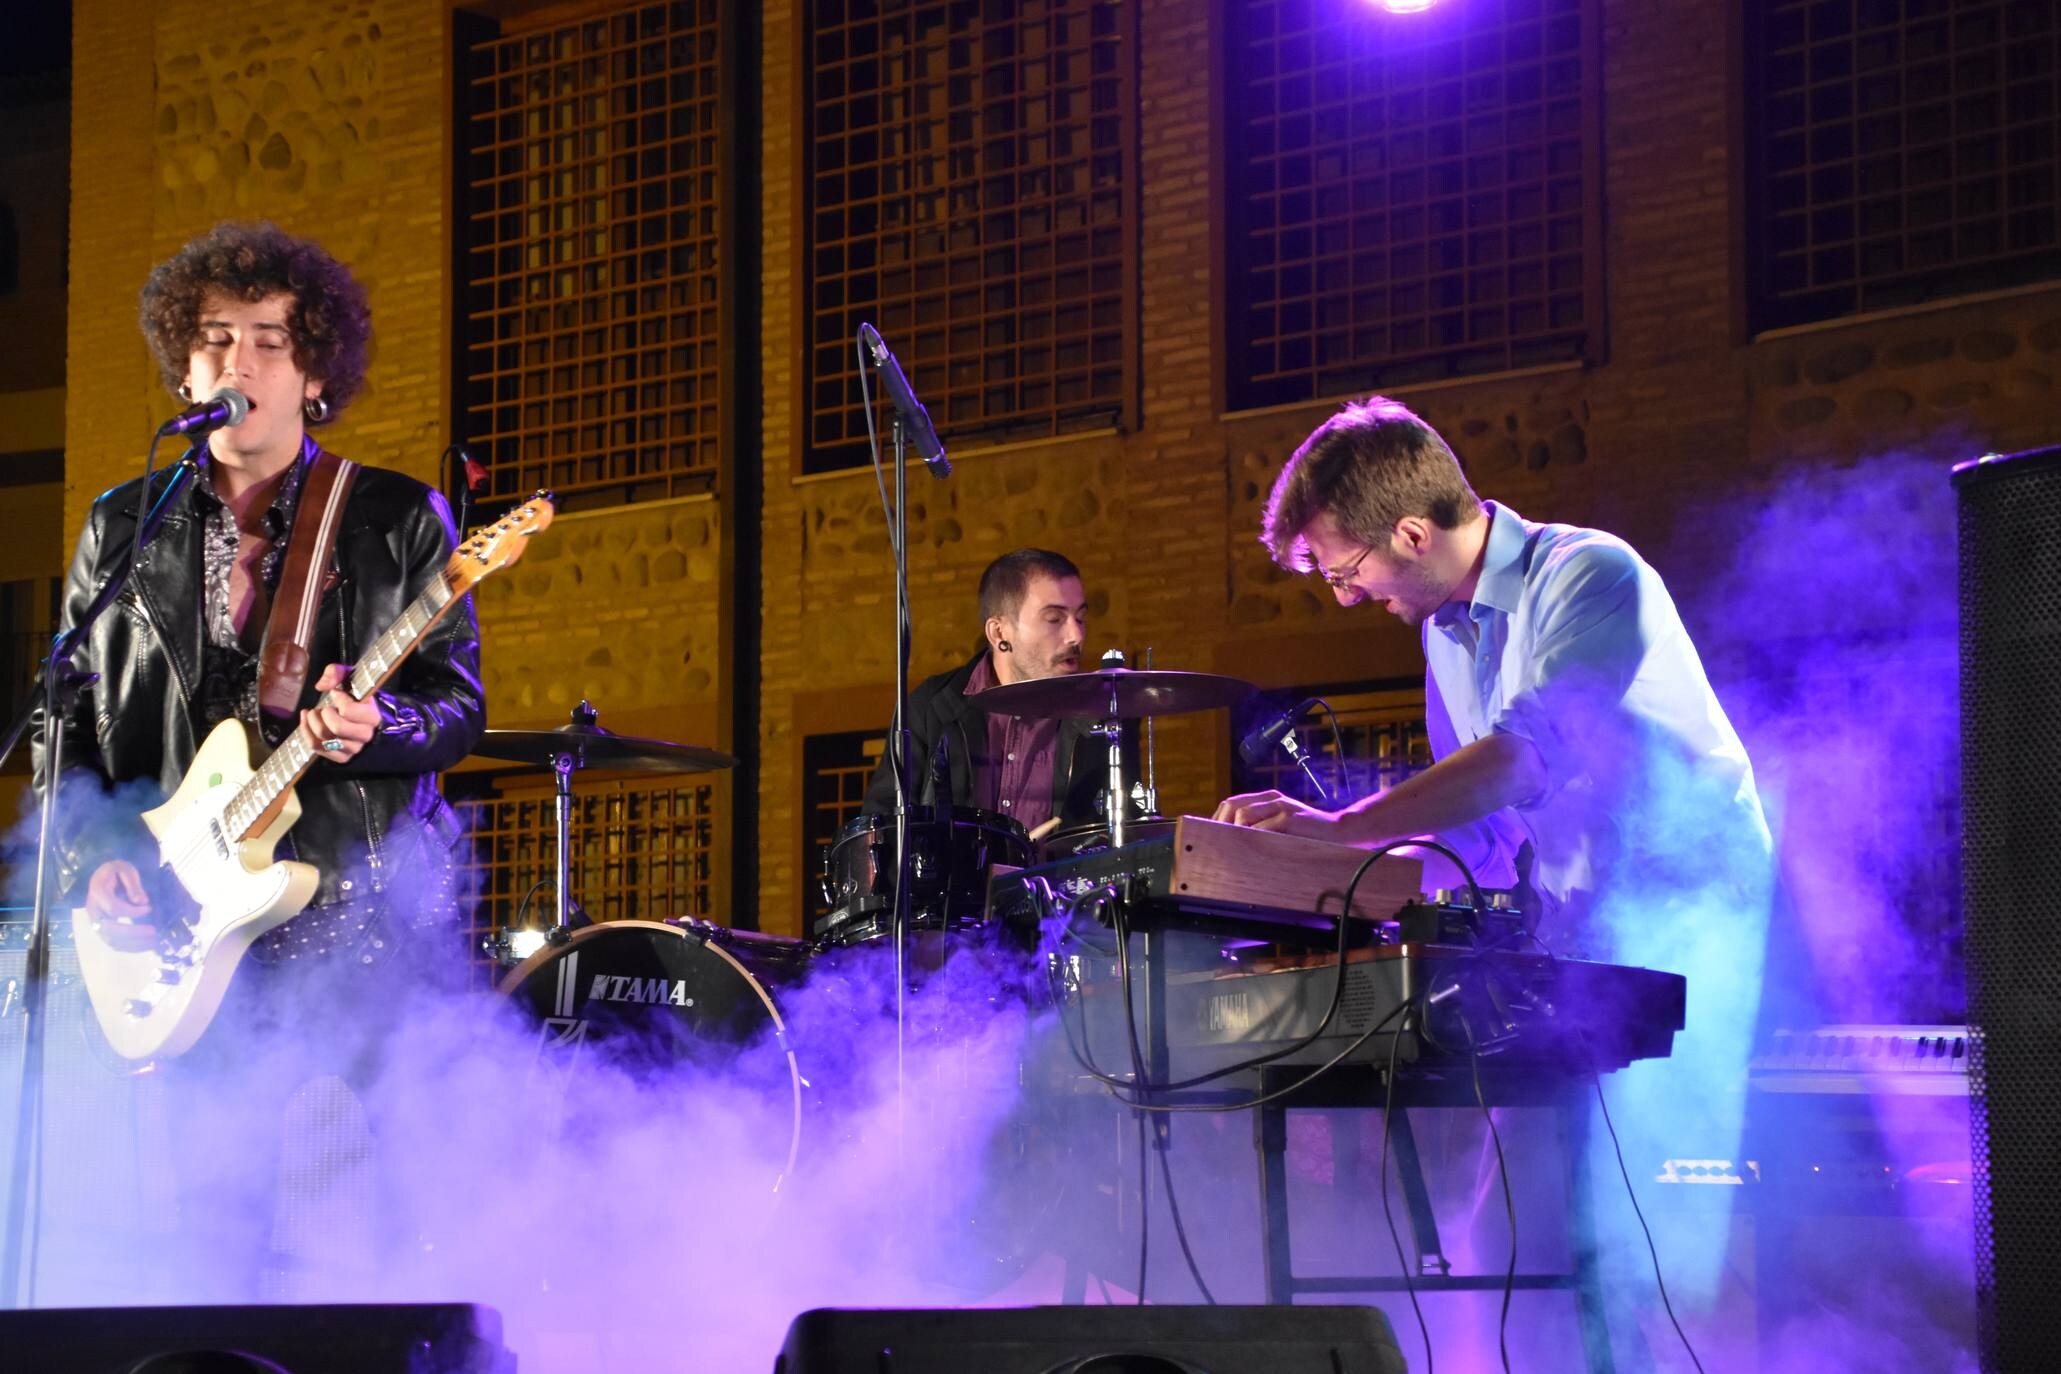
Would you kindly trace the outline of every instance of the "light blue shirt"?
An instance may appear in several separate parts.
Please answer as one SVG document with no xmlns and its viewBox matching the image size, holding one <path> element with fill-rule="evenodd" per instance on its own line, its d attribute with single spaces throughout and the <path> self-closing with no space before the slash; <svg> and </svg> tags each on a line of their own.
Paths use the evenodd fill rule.
<svg viewBox="0 0 2061 1374">
<path fill-rule="evenodd" d="M 1490 522 L 1481 574 L 1471 601 L 1447 603 L 1423 624 L 1428 731 L 1436 759 L 1496 730 L 1530 740 L 1544 763 L 1547 781 L 1538 796 L 1443 838 L 1469 860 L 1486 886 L 1512 884 L 1520 844 L 1533 848 L 1530 880 L 1543 899 L 1549 938 L 1565 952 L 1600 952 L 1591 915 L 1600 911 L 1610 925 L 1688 903 L 1751 901 L 1767 890 L 1771 847 L 1747 755 L 1709 683 L 1663 580 L 1622 540 L 1597 530 L 1527 522 L 1509 508 L 1487 502 Z"/>
</svg>

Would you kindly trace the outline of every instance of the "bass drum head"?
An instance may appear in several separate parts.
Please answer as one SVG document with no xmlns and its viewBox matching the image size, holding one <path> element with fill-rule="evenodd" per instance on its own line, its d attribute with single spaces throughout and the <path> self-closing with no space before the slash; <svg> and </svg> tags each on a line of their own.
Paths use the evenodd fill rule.
<svg viewBox="0 0 2061 1374">
<path fill-rule="evenodd" d="M 658 921 L 617 921 L 581 928 L 562 943 L 549 943 L 511 970 L 497 990 L 539 1023 L 545 1034 L 539 1053 L 559 1055 L 575 1069 L 580 1056 L 589 1054 L 639 1076 L 662 1076 L 686 1066 L 716 1074 L 763 1102 L 786 1101 L 792 1120 L 780 1174 L 791 1174 L 799 1150 L 803 1079 L 770 987 L 759 975 L 797 977 L 803 961 L 766 958 L 747 946 L 733 950 L 723 941 Z"/>
</svg>

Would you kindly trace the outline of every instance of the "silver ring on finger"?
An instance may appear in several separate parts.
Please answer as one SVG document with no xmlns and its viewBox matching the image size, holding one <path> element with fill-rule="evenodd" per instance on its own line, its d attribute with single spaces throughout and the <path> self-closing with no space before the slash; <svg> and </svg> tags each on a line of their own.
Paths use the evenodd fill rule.
<svg viewBox="0 0 2061 1374">
<path fill-rule="evenodd" d="M 340 753 L 345 749 L 345 742 L 339 738 L 330 738 L 322 742 L 320 746 L 325 752 Z"/>
</svg>

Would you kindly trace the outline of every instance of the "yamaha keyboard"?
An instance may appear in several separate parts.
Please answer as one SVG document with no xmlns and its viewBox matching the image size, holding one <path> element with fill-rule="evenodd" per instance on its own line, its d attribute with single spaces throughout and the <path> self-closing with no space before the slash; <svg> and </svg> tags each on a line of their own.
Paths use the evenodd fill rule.
<svg viewBox="0 0 2061 1374">
<path fill-rule="evenodd" d="M 1583 1075 L 1615 1071 L 1638 1059 L 1667 1057 L 1684 1022 L 1687 980 L 1676 973 L 1506 951 L 1485 953 L 1449 946 L 1401 944 L 1351 952 L 1337 1013 L 1319 1038 L 1269 1067 L 1317 1067 L 1350 1048 L 1346 1064 L 1408 1066 L 1418 1076 L 1450 1070 L 1471 1074 L 1476 1046 L 1484 1069 Z M 1221 961 L 1218 969 L 1171 973 L 1167 978 L 1165 1016 L 1169 1077 L 1185 1078 L 1289 1047 L 1318 1029 L 1337 983 L 1336 963 L 1312 958 L 1284 968 L 1280 959 L 1257 959 L 1248 964 Z M 1098 1065 L 1128 1070 L 1129 1052 L 1120 981 L 1101 969 L 1072 992 L 1078 1006 L 1068 1008 Z M 1412 1002 L 1419 1008 L 1405 1017 L 1399 1009 Z"/>
<path fill-rule="evenodd" d="M 1234 937 L 1328 945 L 1333 942 L 1346 890 L 1369 855 L 1350 846 L 1182 816 L 1169 831 L 1119 847 L 1089 852 L 1024 869 L 1001 871 L 989 883 L 989 908 L 992 915 L 1013 928 L 1034 928 L 1049 912 L 1042 910 L 1045 889 L 1062 902 L 1106 886 L 1120 895 L 1132 930 L 1176 929 Z M 1390 854 L 1374 861 L 1353 890 L 1352 915 L 1368 921 L 1387 920 L 1420 896 L 1422 864 L 1413 858 Z"/>
</svg>

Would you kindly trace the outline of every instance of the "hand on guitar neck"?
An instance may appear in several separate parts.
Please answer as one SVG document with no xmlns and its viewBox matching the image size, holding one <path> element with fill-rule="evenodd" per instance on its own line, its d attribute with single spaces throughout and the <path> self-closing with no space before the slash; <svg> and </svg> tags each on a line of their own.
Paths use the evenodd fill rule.
<svg viewBox="0 0 2061 1374">
<path fill-rule="evenodd" d="M 136 951 L 153 948 L 159 939 L 151 894 L 136 863 L 119 859 L 102 863 L 90 876 L 84 904 L 110 946 L 121 950 Z M 339 689 L 349 680 L 350 666 L 332 663 L 316 683 L 316 691 L 327 694 L 314 707 L 303 711 L 299 727 L 318 759 L 334 764 L 345 763 L 362 751 L 382 722 L 377 701 L 356 701 Z"/>
<path fill-rule="evenodd" d="M 331 664 L 316 682 L 316 691 L 326 693 L 316 706 L 302 713 L 300 728 L 319 759 L 336 764 L 346 763 L 363 749 L 381 724 L 380 708 L 376 700 L 357 701 L 338 689 L 347 682 L 351 671 L 349 665 Z"/>
</svg>

